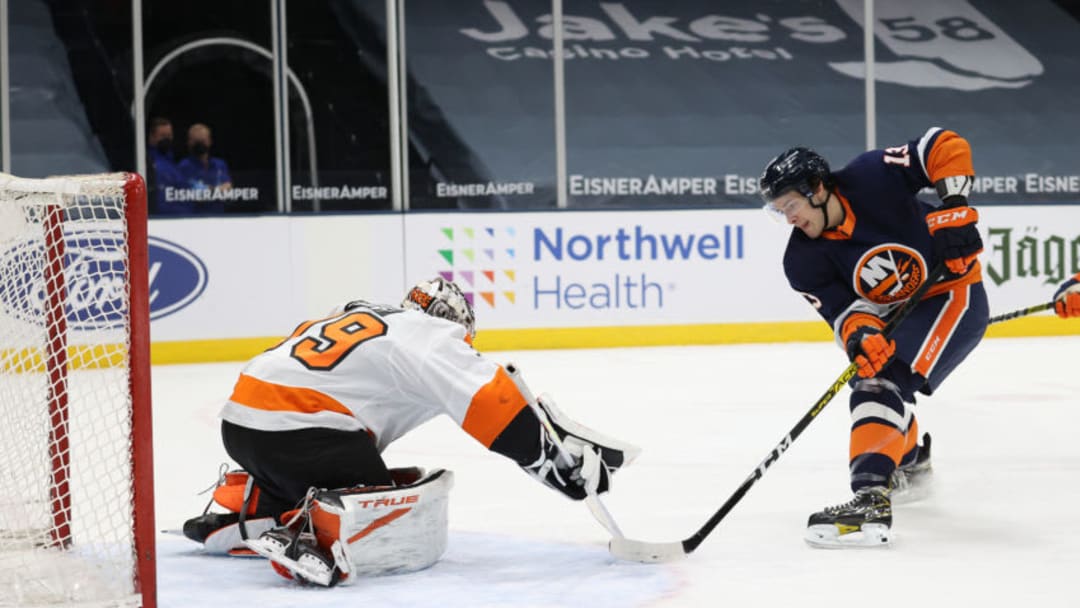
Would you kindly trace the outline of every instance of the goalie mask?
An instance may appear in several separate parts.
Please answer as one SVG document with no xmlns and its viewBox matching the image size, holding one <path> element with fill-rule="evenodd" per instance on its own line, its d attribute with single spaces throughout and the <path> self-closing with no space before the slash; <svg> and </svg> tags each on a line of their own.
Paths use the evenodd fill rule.
<svg viewBox="0 0 1080 608">
<path fill-rule="evenodd" d="M 439 277 L 429 280 L 420 282 L 413 287 L 402 302 L 401 307 L 406 310 L 418 310 L 432 316 L 446 319 L 460 324 L 466 328 L 468 337 L 470 341 L 475 337 L 475 319 L 472 307 L 462 291 L 456 284 Z"/>
</svg>

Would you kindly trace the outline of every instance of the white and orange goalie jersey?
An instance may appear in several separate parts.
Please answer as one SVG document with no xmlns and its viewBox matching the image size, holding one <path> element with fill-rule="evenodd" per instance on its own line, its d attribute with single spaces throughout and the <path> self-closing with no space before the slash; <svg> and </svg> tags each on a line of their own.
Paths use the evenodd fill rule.
<svg viewBox="0 0 1080 608">
<path fill-rule="evenodd" d="M 535 398 L 513 365 L 502 366 L 484 357 L 470 346 L 474 318 L 464 299 L 457 303 L 435 298 L 457 289 L 443 282 L 425 282 L 412 290 L 408 301 L 427 298 L 427 306 L 415 311 L 354 301 L 324 318 L 303 322 L 287 338 L 247 363 L 221 413 L 224 432 L 235 427 L 271 433 L 325 428 L 359 437 L 369 434 L 380 453 L 395 440 L 439 414 L 445 414 L 488 449 L 514 460 L 528 475 L 575 501 L 608 491 L 613 473 L 637 456 L 637 447 L 604 436 L 568 418 L 546 394 Z M 248 549 L 268 558 L 292 577 L 331 586 L 351 573 L 367 573 L 426 567 L 438 559 L 445 547 L 447 494 L 453 474 L 442 469 L 414 483 L 392 483 L 333 488 L 307 487 L 304 503 L 277 527 L 262 531 L 256 540 L 245 535 L 246 521 L 235 514 L 259 515 L 253 485 L 269 493 L 267 481 L 245 476 L 243 503 L 226 505 L 215 490 L 215 500 L 231 513 L 205 513 L 184 523 L 185 537 L 232 552 L 241 540 Z M 409 524 L 396 523 L 390 534 L 370 535 L 409 513 Z M 263 438 L 260 455 L 279 454 L 272 439 Z M 307 521 L 313 524 L 318 546 L 302 538 Z M 246 460 L 258 462 L 259 453 Z"/>
<path fill-rule="evenodd" d="M 488 448 L 528 403 L 503 367 L 482 356 L 468 344 L 464 326 L 419 312 L 355 302 L 349 310 L 300 324 L 287 339 L 253 359 L 242 371 L 233 392 L 220 414 L 224 420 L 252 429 L 279 431 L 319 427 L 351 431 L 364 430 L 372 435 L 380 452 L 395 440 L 438 414 L 445 414 Z"/>
</svg>

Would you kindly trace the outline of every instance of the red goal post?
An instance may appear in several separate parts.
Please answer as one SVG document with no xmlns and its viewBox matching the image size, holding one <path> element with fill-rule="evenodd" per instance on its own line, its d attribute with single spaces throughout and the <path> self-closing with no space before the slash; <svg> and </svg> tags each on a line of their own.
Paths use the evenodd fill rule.
<svg viewBox="0 0 1080 608">
<path fill-rule="evenodd" d="M 149 346 L 149 283 L 146 186 L 137 174 L 117 173 L 28 179 L 0 173 L 0 463 L 0 597 L 19 606 L 156 606 L 156 574 Z"/>
</svg>

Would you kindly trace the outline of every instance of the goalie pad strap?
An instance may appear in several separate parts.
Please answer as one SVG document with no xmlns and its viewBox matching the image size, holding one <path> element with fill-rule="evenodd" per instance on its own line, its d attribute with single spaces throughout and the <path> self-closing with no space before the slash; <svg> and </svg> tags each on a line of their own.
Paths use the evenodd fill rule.
<svg viewBox="0 0 1080 608">
<path fill-rule="evenodd" d="M 588 494 L 593 495 L 597 494 L 598 487 L 601 480 L 600 468 L 602 464 L 601 458 L 595 448 L 585 443 L 582 447 L 582 457 L 581 476 L 585 483 L 585 489 Z"/>
<path fill-rule="evenodd" d="M 249 538 L 246 525 L 247 516 L 250 507 L 253 513 L 255 505 L 253 500 L 254 488 L 254 478 L 249 474 L 244 486 L 242 505 L 240 510 L 238 523 L 240 536 L 243 541 Z"/>
<path fill-rule="evenodd" d="M 256 513 L 260 490 L 254 483 L 254 478 L 247 472 L 243 470 L 234 470 L 225 473 L 220 484 L 213 491 L 213 501 L 230 512 L 239 514 L 237 523 L 240 539 L 246 540 L 250 537 L 246 525 L 248 516 Z M 258 535 L 262 530 L 253 535 Z"/>
</svg>

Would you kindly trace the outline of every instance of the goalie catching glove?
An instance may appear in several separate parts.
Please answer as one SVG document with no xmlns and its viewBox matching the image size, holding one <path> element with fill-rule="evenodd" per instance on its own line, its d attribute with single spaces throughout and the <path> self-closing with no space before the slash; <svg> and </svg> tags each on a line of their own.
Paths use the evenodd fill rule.
<svg viewBox="0 0 1080 608">
<path fill-rule="evenodd" d="M 1080 317 L 1080 273 L 1065 282 L 1056 292 L 1054 298 L 1054 305 L 1056 314 L 1062 318 L 1075 318 Z"/>
<path fill-rule="evenodd" d="M 857 312 L 850 315 L 842 325 L 842 339 L 850 360 L 858 366 L 858 375 L 863 378 L 873 378 L 892 361 L 896 350 L 896 342 L 886 338 L 882 332 L 885 324 L 879 317 L 866 313 Z"/>
<path fill-rule="evenodd" d="M 558 437 L 552 437 L 545 424 L 540 424 L 538 450 L 533 460 L 518 463 L 529 475 L 573 500 L 583 500 L 589 495 L 607 492 L 610 488 L 612 475 L 619 469 L 632 461 L 640 451 L 636 446 L 606 437 L 570 419 L 561 412 L 549 396 L 541 395 L 536 399 L 541 415 L 545 416 Z"/>
</svg>

